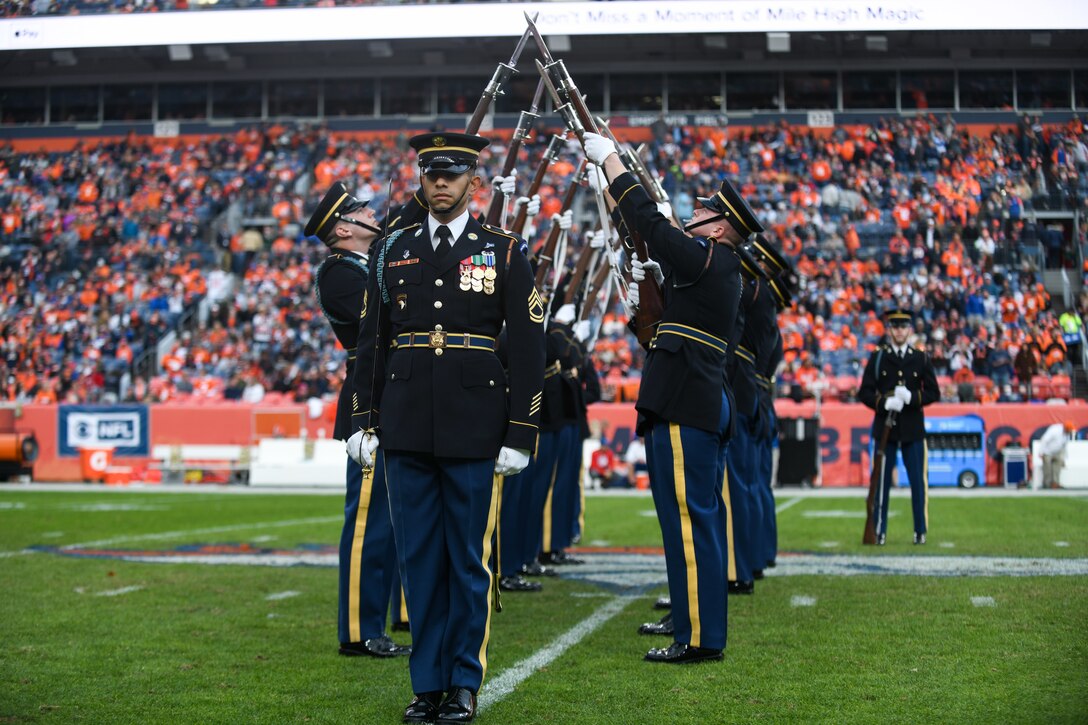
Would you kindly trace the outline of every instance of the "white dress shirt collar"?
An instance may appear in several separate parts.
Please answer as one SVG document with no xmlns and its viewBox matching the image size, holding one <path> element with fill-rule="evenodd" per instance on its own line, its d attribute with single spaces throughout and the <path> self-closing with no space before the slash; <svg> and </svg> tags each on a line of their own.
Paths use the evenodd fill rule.
<svg viewBox="0 0 1088 725">
<path fill-rule="evenodd" d="M 466 208 L 458 217 L 445 224 L 451 230 L 452 236 L 450 244 L 454 246 L 466 227 L 469 217 L 468 209 Z M 432 249 L 436 249 L 439 241 L 436 232 L 439 226 L 444 224 L 432 216 L 428 216 L 428 229 L 431 239 Z"/>
</svg>

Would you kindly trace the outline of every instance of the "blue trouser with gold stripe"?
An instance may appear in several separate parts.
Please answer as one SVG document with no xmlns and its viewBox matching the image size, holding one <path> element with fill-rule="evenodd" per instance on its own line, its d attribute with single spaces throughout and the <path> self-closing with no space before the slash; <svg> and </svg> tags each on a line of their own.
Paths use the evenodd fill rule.
<svg viewBox="0 0 1088 725">
<path fill-rule="evenodd" d="M 338 635 L 340 643 L 359 642 L 380 636 L 384 633 L 387 613 L 394 585 L 399 588 L 398 566 L 385 482 L 383 458 L 379 453 L 374 471 L 364 478 L 362 467 L 349 457 L 346 472 L 345 521 L 340 539 L 339 558 Z"/>
<path fill-rule="evenodd" d="M 499 536 L 500 575 L 504 577 L 517 575 L 522 565 L 527 561 L 525 552 L 529 549 L 525 531 L 528 520 L 522 517 L 531 497 L 530 485 L 531 481 L 530 465 L 519 474 L 500 478 L 500 494 L 501 498 Z"/>
<path fill-rule="evenodd" d="M 724 649 L 726 642 L 727 601 L 727 522 L 729 514 L 723 495 L 730 416 L 729 400 L 722 392 L 719 429 L 714 432 L 667 422 L 657 422 L 646 434 L 647 459 L 653 497 L 662 531 L 676 642 L 698 647 Z"/>
<path fill-rule="evenodd" d="M 570 546 L 573 539 L 575 508 L 580 497 L 577 478 L 580 467 L 581 457 L 573 458 L 572 448 L 578 441 L 579 426 L 575 423 L 564 427 L 559 431 L 556 446 L 555 466 L 544 507 L 543 528 L 541 543 L 541 552 L 558 551 Z"/>
<path fill-rule="evenodd" d="M 553 484 L 557 475 L 557 466 L 560 438 L 560 431 L 541 431 L 538 442 L 536 454 L 521 475 L 527 489 L 520 503 L 520 511 L 519 524 L 522 528 L 523 536 L 519 566 L 534 561 L 541 550 L 544 528 L 548 525 L 550 542 L 550 517 L 546 518 L 545 511 L 549 501 Z"/>
<path fill-rule="evenodd" d="M 901 442 L 889 439 L 885 452 L 884 482 L 878 502 L 880 512 L 876 525 L 877 535 L 886 534 L 889 502 L 893 472 L 896 467 L 898 449 L 902 449 L 904 466 L 910 483 L 914 532 L 918 534 L 926 533 L 928 529 L 928 487 L 927 448 L 925 439 Z"/>
<path fill-rule="evenodd" d="M 778 423 L 774 410 L 772 401 L 768 408 L 768 418 L 766 428 L 756 440 L 758 463 L 756 467 L 756 480 L 755 491 L 760 500 L 760 523 L 758 527 L 757 562 L 755 568 L 761 569 L 776 560 L 778 547 L 775 502 L 772 486 L 773 468 L 773 449 L 777 447 Z"/>
<path fill-rule="evenodd" d="M 385 457 L 390 506 L 414 646 L 409 662 L 413 692 L 447 691 L 456 686 L 478 691 L 486 670 L 486 652 L 490 629 L 492 573 L 489 562 L 495 525 L 498 481 L 494 474 L 495 459 L 457 459 L 410 452 L 386 451 Z"/>
<path fill-rule="evenodd" d="M 728 533 L 729 553 L 733 565 L 729 577 L 730 581 L 748 582 L 753 580 L 753 569 L 763 569 L 759 554 L 760 542 L 757 531 L 759 506 L 756 493 L 757 461 L 757 451 L 749 429 L 750 417 L 738 413 L 734 434 L 727 449 L 727 482 L 730 519 L 730 527 Z"/>
</svg>

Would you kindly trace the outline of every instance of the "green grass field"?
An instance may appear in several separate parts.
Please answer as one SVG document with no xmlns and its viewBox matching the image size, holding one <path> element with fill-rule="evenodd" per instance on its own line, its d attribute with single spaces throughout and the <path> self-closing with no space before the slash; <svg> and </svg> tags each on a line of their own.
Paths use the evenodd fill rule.
<svg viewBox="0 0 1088 725">
<path fill-rule="evenodd" d="M 778 491 L 781 560 L 750 597 L 730 598 L 728 646 L 724 662 L 681 667 L 643 663 L 645 650 L 669 640 L 637 635 L 637 624 L 658 618 L 651 606 L 663 585 L 603 585 L 583 578 L 547 579 L 542 594 L 504 595 L 504 612 L 494 615 L 481 723 L 732 723 L 765 722 L 896 723 L 1088 723 L 1088 496 L 938 497 L 930 499 L 930 541 L 925 548 L 910 545 L 909 498 L 893 498 L 888 547 L 861 547 L 863 497 L 805 496 Z M 78 487 L 56 493 L 11 486 L 0 493 L 0 723 L 397 723 L 411 695 L 406 663 L 336 655 L 336 569 L 331 566 L 274 566 L 158 563 L 61 555 L 91 549 L 172 552 L 182 546 L 243 544 L 277 550 L 336 545 L 343 500 L 335 495 L 120 491 Z M 650 498 L 589 497 L 584 547 L 661 546 Z M 928 569 L 930 557 L 971 563 L 978 557 L 1010 557 L 1032 576 L 949 576 L 804 573 L 809 562 L 837 559 L 834 555 L 871 557 L 849 560 Z"/>
</svg>

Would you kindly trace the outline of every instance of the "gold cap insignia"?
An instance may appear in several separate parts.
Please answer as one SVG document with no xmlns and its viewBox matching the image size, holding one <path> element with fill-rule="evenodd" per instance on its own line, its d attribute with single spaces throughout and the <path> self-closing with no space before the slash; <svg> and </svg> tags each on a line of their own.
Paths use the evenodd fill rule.
<svg viewBox="0 0 1088 725">
<path fill-rule="evenodd" d="M 432 145 L 439 147 L 446 145 L 446 139 L 441 136 L 435 136 L 432 140 Z"/>
</svg>

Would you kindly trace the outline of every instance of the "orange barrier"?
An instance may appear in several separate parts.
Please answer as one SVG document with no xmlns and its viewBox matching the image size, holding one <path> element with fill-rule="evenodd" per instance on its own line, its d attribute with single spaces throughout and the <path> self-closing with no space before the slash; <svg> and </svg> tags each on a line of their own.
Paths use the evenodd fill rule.
<svg viewBox="0 0 1088 725">
<path fill-rule="evenodd" d="M 89 482 L 95 482 L 104 481 L 107 471 L 111 466 L 113 458 L 113 448 L 106 448 L 86 447 L 81 449 L 79 458 L 82 480 Z"/>
</svg>

